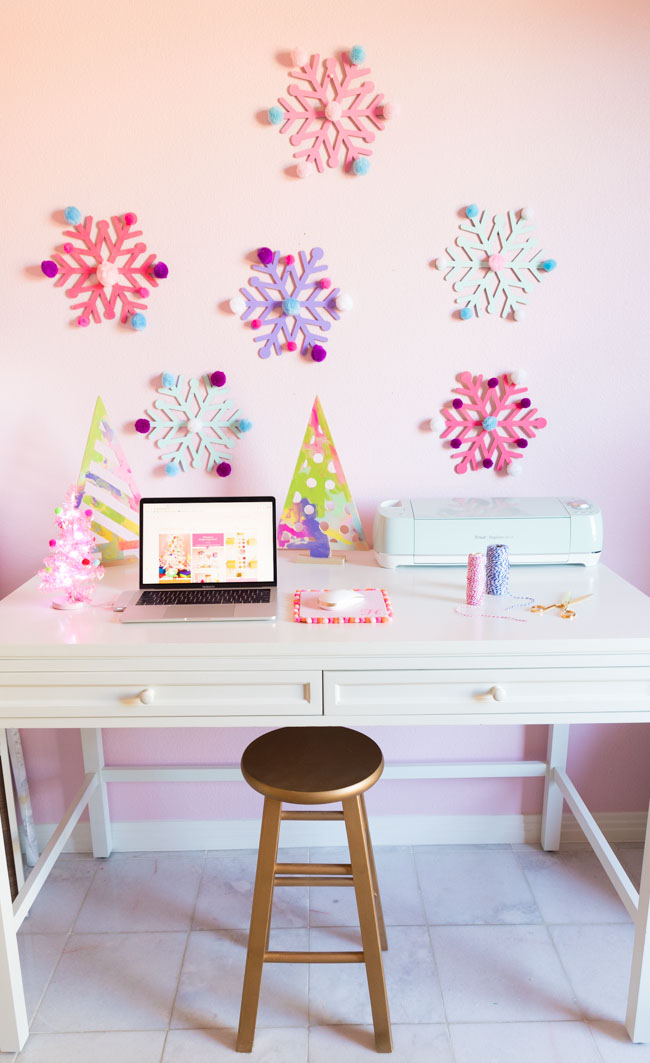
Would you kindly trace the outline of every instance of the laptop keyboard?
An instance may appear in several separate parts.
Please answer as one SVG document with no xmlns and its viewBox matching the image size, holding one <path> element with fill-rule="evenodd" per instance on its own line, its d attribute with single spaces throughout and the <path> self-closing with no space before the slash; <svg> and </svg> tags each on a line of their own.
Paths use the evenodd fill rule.
<svg viewBox="0 0 650 1063">
<path fill-rule="evenodd" d="M 246 587 L 239 588 L 164 590 L 149 590 L 142 593 L 135 605 L 156 606 L 176 605 L 249 604 L 269 603 L 270 599 L 270 588 Z"/>
</svg>

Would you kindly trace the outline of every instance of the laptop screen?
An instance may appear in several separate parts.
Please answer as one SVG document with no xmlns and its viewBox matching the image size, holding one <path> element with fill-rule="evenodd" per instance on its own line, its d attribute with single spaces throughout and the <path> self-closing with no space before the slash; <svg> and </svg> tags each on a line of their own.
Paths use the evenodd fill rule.
<svg viewBox="0 0 650 1063">
<path fill-rule="evenodd" d="M 237 586 L 245 583 L 276 585 L 275 499 L 271 497 L 249 497 L 245 498 L 186 498 L 166 499 L 142 498 L 140 504 L 140 586 L 147 588 L 170 586 Z"/>
</svg>

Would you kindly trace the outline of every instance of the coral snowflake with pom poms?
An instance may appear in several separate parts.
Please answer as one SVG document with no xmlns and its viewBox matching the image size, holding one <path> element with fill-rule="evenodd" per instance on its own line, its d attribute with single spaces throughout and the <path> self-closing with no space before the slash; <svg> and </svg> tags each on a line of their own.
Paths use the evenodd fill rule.
<svg viewBox="0 0 650 1063">
<path fill-rule="evenodd" d="M 51 552 L 44 560 L 44 565 L 39 574 L 41 578 L 40 589 L 56 589 L 64 591 L 64 597 L 53 601 L 52 605 L 56 608 L 68 609 L 81 607 L 91 601 L 97 581 L 103 577 L 104 572 L 100 560 L 96 555 L 95 537 L 91 529 L 93 509 L 82 507 L 84 485 L 69 487 L 63 505 L 55 509 L 56 521 L 59 531 L 56 539 L 50 539 L 49 544 Z"/>
<path fill-rule="evenodd" d="M 136 229 L 137 217 L 132 211 L 112 218 L 113 235 L 107 220 L 97 220 L 93 236 L 93 219 L 91 215 L 83 221 L 81 213 L 75 206 L 64 210 L 66 221 L 74 227 L 63 232 L 65 241 L 51 258 L 40 263 L 44 276 L 57 278 L 54 286 L 63 287 L 69 284 L 66 295 L 73 300 L 72 309 L 81 311 L 76 323 L 83 328 L 92 320 L 100 324 L 102 315 L 107 320 L 115 319 L 117 312 L 123 325 L 128 321 L 137 332 L 146 328 L 146 300 L 149 295 L 149 286 L 156 287 L 168 274 L 168 267 L 153 254 L 146 255 L 147 245 L 138 239 L 143 232 Z"/>
<path fill-rule="evenodd" d="M 249 278 L 250 289 L 242 287 L 241 294 L 230 301 L 230 309 L 255 331 L 254 341 L 259 345 L 258 353 L 261 358 L 269 358 L 272 353 L 279 355 L 285 351 L 297 351 L 317 362 L 324 361 L 327 352 L 324 346 L 331 324 L 328 317 L 338 320 L 341 312 L 352 308 L 352 298 L 332 287 L 330 278 L 323 276 L 328 267 L 322 262 L 323 252 L 322 248 L 314 248 L 310 254 L 299 252 L 298 263 L 293 255 L 281 256 L 280 252 L 263 246 L 257 253 L 259 264 L 252 267 L 259 274 Z"/>
<path fill-rule="evenodd" d="M 192 378 L 185 386 L 182 376 L 163 372 L 158 393 L 163 397 L 154 401 L 146 416 L 135 421 L 135 428 L 138 433 L 148 436 L 161 450 L 166 474 L 172 476 L 191 467 L 200 468 L 205 460 L 207 472 L 214 468 L 218 476 L 225 477 L 231 473 L 231 452 L 237 442 L 252 426 L 250 421 L 240 415 L 233 401 L 227 398 L 226 375 L 219 370 L 200 378 Z"/>
<path fill-rule="evenodd" d="M 269 123 L 280 126 L 280 133 L 286 133 L 296 127 L 289 140 L 296 149 L 293 157 L 298 160 L 297 173 L 299 177 L 307 177 L 316 170 L 322 173 L 326 167 L 337 168 L 342 159 L 345 170 L 360 176 L 367 173 L 376 130 L 382 130 L 387 120 L 397 116 L 398 106 L 384 101 L 383 93 L 374 95 L 374 82 L 365 80 L 371 69 L 364 67 L 365 50 L 357 44 L 339 58 L 325 58 L 322 63 L 318 53 L 312 57 L 302 49 L 292 51 L 292 61 L 296 67 L 288 75 L 296 81 L 288 86 L 289 100 L 280 96 L 278 104 L 270 108 L 268 113 Z"/>
<path fill-rule="evenodd" d="M 536 247 L 534 228 L 531 223 L 532 211 L 528 208 L 490 217 L 473 203 L 465 209 L 466 219 L 460 223 L 461 234 L 453 246 L 447 248 L 447 257 L 437 258 L 435 265 L 453 285 L 461 319 L 468 320 L 485 312 L 507 318 L 511 313 L 516 321 L 524 319 L 529 294 L 545 275 L 555 269 L 557 263 Z"/>
<path fill-rule="evenodd" d="M 539 415 L 526 395 L 527 387 L 522 385 L 526 375 L 521 370 L 484 380 L 482 374 L 475 377 L 469 371 L 459 374 L 460 386 L 453 389 L 457 396 L 431 422 L 432 431 L 440 432 L 443 440 L 451 436 L 450 446 L 454 452 L 459 452 L 460 459 L 454 468 L 457 473 L 465 473 L 468 469 L 493 468 L 498 472 L 504 469 L 511 475 L 517 475 L 521 470 L 519 463 L 531 439 L 548 423 Z"/>
</svg>

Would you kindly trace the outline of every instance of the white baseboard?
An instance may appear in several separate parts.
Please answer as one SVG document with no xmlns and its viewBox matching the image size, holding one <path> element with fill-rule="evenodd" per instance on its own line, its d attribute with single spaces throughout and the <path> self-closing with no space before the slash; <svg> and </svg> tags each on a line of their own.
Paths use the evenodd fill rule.
<svg viewBox="0 0 650 1063">
<path fill-rule="evenodd" d="M 477 815 L 409 815 L 375 816 L 370 820 L 374 845 L 391 845 L 535 843 L 540 839 L 541 815 Z M 116 822 L 112 824 L 114 851 L 165 851 L 237 849 L 254 849 L 258 846 L 260 824 L 258 819 L 243 820 L 193 821 L 152 821 Z M 340 845 L 345 843 L 344 827 L 339 823 L 328 821 L 318 822 L 288 821 L 282 825 L 281 845 L 294 847 Z M 597 814 L 596 821 L 610 842 L 644 842 L 647 815 L 643 812 Z M 89 823 L 81 822 L 76 826 L 64 851 L 86 853 L 92 851 Z M 585 839 L 573 816 L 569 813 L 563 816 L 562 841 L 569 844 Z M 55 824 L 36 825 L 37 838 L 41 851 L 56 828 Z"/>
</svg>

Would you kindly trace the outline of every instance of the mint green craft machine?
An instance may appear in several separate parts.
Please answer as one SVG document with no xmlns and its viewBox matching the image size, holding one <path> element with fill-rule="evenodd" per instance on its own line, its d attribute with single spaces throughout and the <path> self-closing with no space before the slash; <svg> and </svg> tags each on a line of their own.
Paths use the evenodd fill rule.
<svg viewBox="0 0 650 1063">
<path fill-rule="evenodd" d="M 511 564 L 579 564 L 589 566 L 597 564 L 602 548 L 602 517 L 599 507 L 581 498 L 443 498 L 432 499 L 388 500 L 380 504 L 374 522 L 374 548 L 378 564 L 389 569 L 404 565 L 465 565 L 469 553 L 484 551 L 490 543 L 507 544 Z"/>
</svg>

